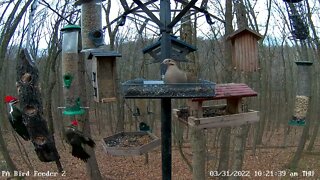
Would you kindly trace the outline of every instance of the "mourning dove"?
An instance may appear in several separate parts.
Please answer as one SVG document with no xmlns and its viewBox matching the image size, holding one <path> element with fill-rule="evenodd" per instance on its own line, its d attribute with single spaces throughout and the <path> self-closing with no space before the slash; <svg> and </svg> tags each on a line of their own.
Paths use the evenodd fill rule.
<svg viewBox="0 0 320 180">
<path fill-rule="evenodd" d="M 165 59 L 162 63 L 167 65 L 167 69 L 166 72 L 164 76 L 164 82 L 167 83 L 186 83 L 187 81 L 187 74 L 183 71 L 178 68 L 175 61 L 172 59 Z"/>
</svg>

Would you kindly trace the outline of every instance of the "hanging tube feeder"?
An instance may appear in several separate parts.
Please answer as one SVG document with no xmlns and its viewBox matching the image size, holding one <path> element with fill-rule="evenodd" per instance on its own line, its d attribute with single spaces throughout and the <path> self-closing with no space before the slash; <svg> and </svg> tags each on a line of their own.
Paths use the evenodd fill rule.
<svg viewBox="0 0 320 180">
<path fill-rule="evenodd" d="M 303 126 L 305 123 L 305 121 L 308 109 L 310 99 L 311 89 L 311 84 L 310 86 L 311 80 L 311 73 L 312 64 L 314 63 L 307 61 L 297 61 L 296 64 L 297 64 L 298 80 L 297 89 L 294 108 L 293 119 L 288 123 L 291 125 L 298 125 Z"/>
<path fill-rule="evenodd" d="M 292 35 L 294 39 L 304 40 L 308 38 L 309 34 L 308 21 L 306 5 L 304 0 L 284 0 L 288 14 L 290 25 Z"/>
<path fill-rule="evenodd" d="M 80 26 L 74 25 L 67 25 L 61 29 L 63 34 L 62 47 L 62 74 L 64 86 L 65 105 L 65 109 L 63 112 L 64 115 L 72 116 L 76 115 L 80 115 L 85 112 L 80 106 L 80 102 L 78 84 L 79 83 L 77 78 L 78 70 L 78 63 L 79 59 L 78 52 L 79 51 L 78 46 L 78 42 L 80 31 L 81 30 Z"/>
</svg>

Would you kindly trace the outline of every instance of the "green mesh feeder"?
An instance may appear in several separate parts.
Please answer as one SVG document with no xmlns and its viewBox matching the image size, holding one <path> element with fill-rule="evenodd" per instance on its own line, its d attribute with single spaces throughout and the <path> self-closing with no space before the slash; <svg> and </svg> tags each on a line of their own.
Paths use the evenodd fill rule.
<svg viewBox="0 0 320 180">
<path fill-rule="evenodd" d="M 72 81 L 73 77 L 69 74 L 67 74 L 63 76 L 64 87 L 65 86 L 68 90 L 70 88 Z"/>
</svg>

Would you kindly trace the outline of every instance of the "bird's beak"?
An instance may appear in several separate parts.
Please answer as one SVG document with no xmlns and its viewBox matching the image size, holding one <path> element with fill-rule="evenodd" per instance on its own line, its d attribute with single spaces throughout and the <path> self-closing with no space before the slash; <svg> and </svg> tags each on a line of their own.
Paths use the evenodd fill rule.
<svg viewBox="0 0 320 180">
<path fill-rule="evenodd" d="M 18 99 L 14 101 L 13 104 L 19 103 L 19 99 Z"/>
</svg>

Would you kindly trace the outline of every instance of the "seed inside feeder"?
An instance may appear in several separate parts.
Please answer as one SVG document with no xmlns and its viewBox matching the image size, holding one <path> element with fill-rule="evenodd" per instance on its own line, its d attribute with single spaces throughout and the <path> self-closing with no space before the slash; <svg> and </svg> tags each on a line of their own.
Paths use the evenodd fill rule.
<svg viewBox="0 0 320 180">
<path fill-rule="evenodd" d="M 295 102 L 294 115 L 296 118 L 300 119 L 304 119 L 306 116 L 308 110 L 309 98 L 308 96 L 296 96 Z"/>
</svg>

